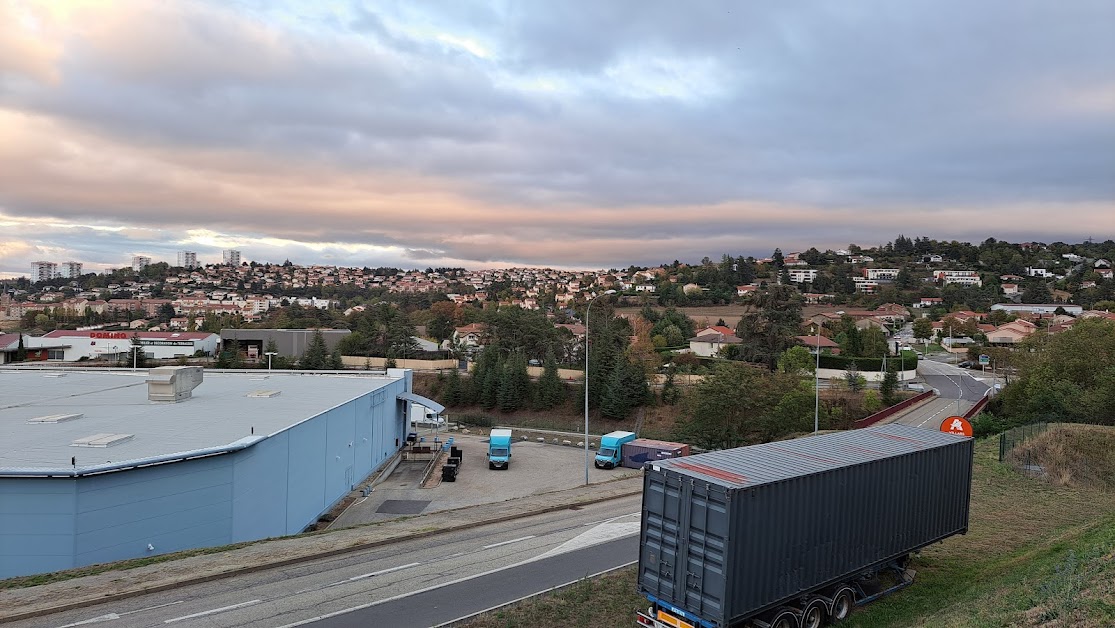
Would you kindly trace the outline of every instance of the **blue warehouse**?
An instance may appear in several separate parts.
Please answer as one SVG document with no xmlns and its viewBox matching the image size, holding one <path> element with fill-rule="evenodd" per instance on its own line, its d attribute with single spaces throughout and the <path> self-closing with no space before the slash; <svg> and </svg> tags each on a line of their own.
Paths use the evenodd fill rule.
<svg viewBox="0 0 1115 628">
<path fill-rule="evenodd" d="M 0 370 L 0 578 L 47 572 L 112 561 L 300 533 L 391 457 L 403 446 L 407 404 L 415 400 L 436 409 L 441 406 L 411 393 L 411 371 L 401 369 L 340 375 L 284 372 L 205 373 L 198 367 L 173 367 L 133 372 Z"/>
</svg>

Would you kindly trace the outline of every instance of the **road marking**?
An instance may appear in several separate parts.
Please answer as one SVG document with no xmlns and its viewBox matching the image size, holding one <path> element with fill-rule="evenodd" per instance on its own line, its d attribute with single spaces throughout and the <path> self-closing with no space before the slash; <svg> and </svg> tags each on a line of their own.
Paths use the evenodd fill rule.
<svg viewBox="0 0 1115 628">
<path fill-rule="evenodd" d="M 603 520 L 596 521 L 583 524 L 583 527 L 595 526 L 597 525 L 609 523 L 628 517 L 635 516 L 641 516 L 641 510 L 636 512 L 630 513 L 623 515 L 618 516 Z"/>
<path fill-rule="evenodd" d="M 261 603 L 262 600 L 257 599 L 219 608 L 179 617 L 166 620 L 162 623 L 167 624 L 194 618 L 211 615 L 227 611 L 246 607 Z"/>
<path fill-rule="evenodd" d="M 535 538 L 536 536 L 532 535 L 497 543 L 484 546 L 483 545 L 483 549 L 489 549 L 497 547 L 515 543 Z"/>
<path fill-rule="evenodd" d="M 184 601 L 180 600 L 174 602 L 162 604 L 154 606 L 119 613 L 120 616 L 128 615 L 167 607 L 175 605 L 184 603 Z"/>
<path fill-rule="evenodd" d="M 421 565 L 421 561 L 413 563 L 385 569 L 378 571 L 360 575 L 348 578 L 347 581 L 356 581 L 367 578 L 386 574 Z"/>
<path fill-rule="evenodd" d="M 120 615 L 113 613 L 108 613 L 108 614 L 77 622 L 58 627 L 59 628 L 68 628 L 119 619 Z"/>
<path fill-rule="evenodd" d="M 598 525 L 588 530 L 533 559 L 538 560 L 544 559 L 575 550 L 596 545 L 628 536 L 639 535 L 641 528 L 641 521 L 620 522 L 614 521 Z"/>
</svg>

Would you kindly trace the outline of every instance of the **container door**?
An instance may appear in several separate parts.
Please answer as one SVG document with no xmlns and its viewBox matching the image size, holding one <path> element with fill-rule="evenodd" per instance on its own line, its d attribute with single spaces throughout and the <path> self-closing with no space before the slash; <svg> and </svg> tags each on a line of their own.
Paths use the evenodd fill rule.
<svg viewBox="0 0 1115 628">
<path fill-rule="evenodd" d="M 728 540 L 728 514 L 725 494 L 716 491 L 717 487 L 697 483 L 689 487 L 691 493 L 685 501 L 690 505 L 685 524 L 689 540 L 684 549 L 686 567 L 684 577 L 685 608 L 703 617 L 724 618 L 724 596 L 726 592 L 726 547 Z"/>
<path fill-rule="evenodd" d="M 683 591 L 684 584 L 678 586 L 678 579 L 684 581 L 685 567 L 678 565 L 679 534 L 682 529 L 681 521 L 687 508 L 683 485 L 678 477 L 663 473 L 648 472 L 645 477 L 643 525 L 645 532 L 640 557 L 640 585 L 644 591 L 664 601 L 681 605 L 681 599 L 677 592 Z"/>
</svg>

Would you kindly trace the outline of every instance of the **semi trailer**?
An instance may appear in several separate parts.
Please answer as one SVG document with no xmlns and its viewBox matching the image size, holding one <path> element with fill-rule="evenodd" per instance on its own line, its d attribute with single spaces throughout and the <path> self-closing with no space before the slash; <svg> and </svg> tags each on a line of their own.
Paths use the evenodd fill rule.
<svg viewBox="0 0 1115 628">
<path fill-rule="evenodd" d="M 652 462 L 645 466 L 638 578 L 638 590 L 650 603 L 646 611 L 637 612 L 636 625 L 652 628 L 816 628 L 845 619 L 854 607 L 912 584 L 915 575 L 908 565 L 912 553 L 968 529 L 973 450 L 973 439 L 910 426 L 891 424 Z"/>
</svg>

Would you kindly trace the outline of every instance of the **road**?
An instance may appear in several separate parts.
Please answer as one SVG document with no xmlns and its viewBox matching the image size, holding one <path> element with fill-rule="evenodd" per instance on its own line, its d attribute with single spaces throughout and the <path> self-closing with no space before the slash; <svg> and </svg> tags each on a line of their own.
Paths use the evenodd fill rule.
<svg viewBox="0 0 1115 628">
<path fill-rule="evenodd" d="M 895 422 L 903 424 L 936 429 L 945 418 L 956 415 L 962 415 L 966 412 L 987 393 L 990 387 L 982 381 L 973 377 L 969 370 L 930 360 L 919 360 L 918 373 L 925 381 L 927 386 L 938 391 L 938 396 L 932 400 L 922 404 L 900 416 Z"/>
<path fill-rule="evenodd" d="M 203 583 L 9 624 L 14 628 L 101 626 L 123 628 L 162 626 L 245 626 L 258 628 L 314 624 L 325 626 L 355 625 L 432 626 L 636 560 L 641 497 L 633 496 L 502 523 L 393 544 L 375 549 Z"/>
</svg>

